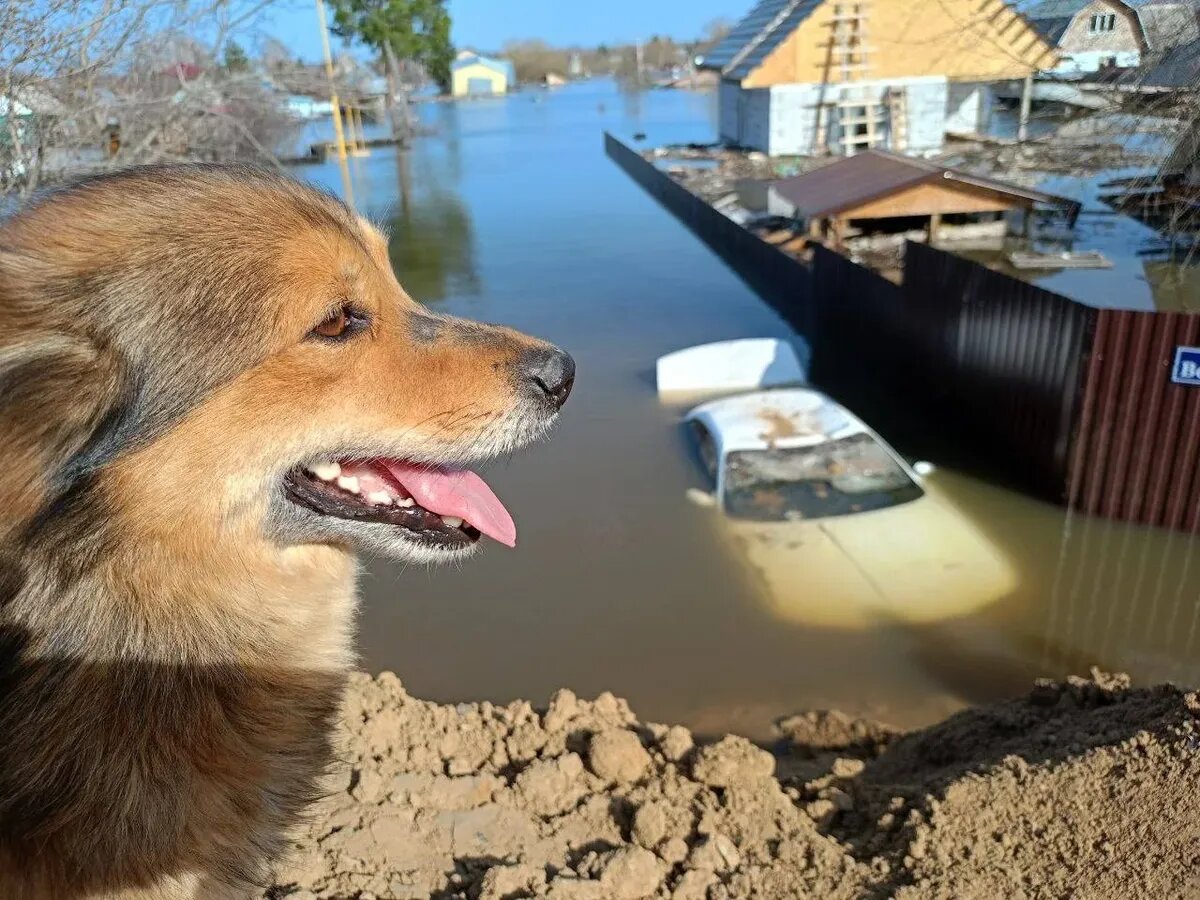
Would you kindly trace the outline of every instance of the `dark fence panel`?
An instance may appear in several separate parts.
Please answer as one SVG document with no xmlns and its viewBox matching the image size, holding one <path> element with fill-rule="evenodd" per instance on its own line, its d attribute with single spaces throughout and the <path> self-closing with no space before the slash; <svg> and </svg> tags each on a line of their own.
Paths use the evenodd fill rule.
<svg viewBox="0 0 1200 900">
<path fill-rule="evenodd" d="M 906 249 L 904 297 L 905 326 L 902 337 L 910 349 L 914 377 L 924 404 L 988 458 L 992 468 L 1009 480 L 1052 500 L 1064 502 L 1073 431 L 1083 402 L 1085 370 L 1099 311 L 962 258 L 922 244 L 909 243 Z"/>
<path fill-rule="evenodd" d="M 903 423 L 893 421 L 888 412 L 897 405 L 896 389 L 904 387 L 896 376 L 908 363 L 907 349 L 900 335 L 904 324 L 903 298 L 900 286 L 820 245 L 813 248 L 813 278 L 810 376 L 813 382 L 856 410 L 889 438 L 901 440 L 897 430 Z"/>
<path fill-rule="evenodd" d="M 1099 313 L 1095 341 L 1087 373 L 1087 390 L 1072 458 L 1069 486 L 1070 504 L 1087 513 L 1195 532 L 1200 526 L 1200 388 L 1171 383 L 1170 378 L 1176 346 L 1200 344 L 1200 316 L 1177 313 L 1104 310 Z"/>
<path fill-rule="evenodd" d="M 808 266 L 765 242 L 700 199 L 625 144 L 605 133 L 606 154 L 663 206 L 694 233 L 744 281 L 800 333 L 806 336 L 812 331 L 807 300 L 811 294 L 811 273 Z"/>
</svg>

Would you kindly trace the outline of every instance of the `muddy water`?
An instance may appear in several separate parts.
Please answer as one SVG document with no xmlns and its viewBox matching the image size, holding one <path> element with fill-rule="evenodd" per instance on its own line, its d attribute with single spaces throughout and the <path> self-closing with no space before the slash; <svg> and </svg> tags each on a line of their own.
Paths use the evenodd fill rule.
<svg viewBox="0 0 1200 900">
<path fill-rule="evenodd" d="M 381 149 L 354 164 L 359 209 L 391 226 L 395 268 L 412 293 L 441 311 L 510 325 L 553 340 L 576 355 L 578 384 L 554 439 L 491 468 L 485 475 L 516 516 L 520 538 L 514 552 L 494 545 L 460 568 L 428 570 L 371 562 L 365 578 L 360 643 L 364 667 L 396 670 L 414 694 L 436 700 L 543 698 L 562 685 L 588 695 L 607 689 L 630 698 L 642 718 L 685 722 L 703 732 L 734 730 L 765 737 L 773 718 L 803 708 L 835 706 L 908 725 L 930 721 L 963 704 L 1010 695 L 1036 675 L 1100 662 L 1150 677 L 1192 678 L 1196 596 L 1187 538 L 1068 520 L 1062 511 L 941 470 L 934 476 L 940 489 L 995 543 L 1017 572 L 1017 588 L 977 612 L 914 626 L 896 617 L 869 627 L 833 628 L 786 614 L 790 597 L 767 596 L 769 580 L 747 566 L 716 513 L 687 503 L 684 491 L 702 483 L 679 428 L 679 409 L 657 402 L 651 370 L 658 355 L 696 343 L 741 336 L 789 336 L 788 328 L 694 238 L 604 157 L 600 132 L 645 133 L 649 143 L 712 138 L 715 97 L 663 91 L 628 96 L 601 82 L 495 100 L 424 106 L 421 119 L 438 131 L 403 157 Z M 335 166 L 298 170 L 336 188 Z"/>
</svg>

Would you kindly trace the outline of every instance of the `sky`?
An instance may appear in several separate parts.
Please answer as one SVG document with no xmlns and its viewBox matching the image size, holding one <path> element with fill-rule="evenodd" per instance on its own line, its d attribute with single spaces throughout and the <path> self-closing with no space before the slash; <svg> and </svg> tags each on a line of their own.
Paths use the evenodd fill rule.
<svg viewBox="0 0 1200 900">
<path fill-rule="evenodd" d="M 748 11 L 755 0 L 543 0 L 449 0 L 455 46 L 497 50 L 509 39 L 540 38 L 554 45 L 616 43 L 648 38 L 656 34 L 684 39 L 701 36 L 705 25 L 717 17 L 735 21 Z M 314 0 L 286 0 L 259 16 L 257 32 L 277 37 L 293 48 L 296 54 L 310 60 L 318 59 L 321 52 Z"/>
</svg>

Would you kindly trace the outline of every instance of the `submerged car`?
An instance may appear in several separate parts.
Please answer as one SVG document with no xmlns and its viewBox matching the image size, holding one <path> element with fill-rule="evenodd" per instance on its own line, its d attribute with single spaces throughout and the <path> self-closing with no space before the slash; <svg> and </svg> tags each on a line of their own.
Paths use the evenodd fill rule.
<svg viewBox="0 0 1200 900">
<path fill-rule="evenodd" d="M 933 469 L 923 463 L 912 467 L 861 420 L 827 396 L 807 388 L 783 388 L 737 395 L 704 403 L 685 416 L 713 491 L 692 497 L 723 512 L 730 533 L 764 581 L 779 614 L 811 624 L 854 626 L 888 621 L 919 622 L 958 616 L 1000 599 L 1015 587 L 1016 577 L 1011 565 L 980 531 L 924 479 Z"/>
</svg>

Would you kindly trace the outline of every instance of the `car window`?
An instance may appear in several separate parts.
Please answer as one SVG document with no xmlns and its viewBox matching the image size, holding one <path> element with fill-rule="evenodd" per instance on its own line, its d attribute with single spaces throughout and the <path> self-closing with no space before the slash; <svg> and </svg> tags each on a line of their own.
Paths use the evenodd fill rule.
<svg viewBox="0 0 1200 900">
<path fill-rule="evenodd" d="M 732 452 L 727 457 L 724 498 L 726 512 L 733 517 L 757 521 L 810 520 L 887 508 L 909 502 L 923 496 L 923 491 L 878 441 L 867 433 L 811 447 Z"/>
<path fill-rule="evenodd" d="M 699 422 L 693 421 L 691 425 L 695 440 L 698 455 L 709 480 L 710 487 L 715 487 L 718 465 L 716 446 L 711 434 L 705 426 Z"/>
</svg>

